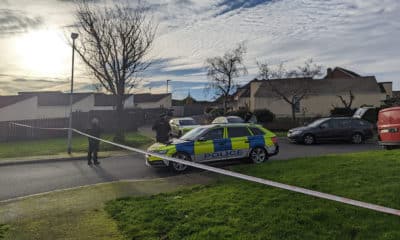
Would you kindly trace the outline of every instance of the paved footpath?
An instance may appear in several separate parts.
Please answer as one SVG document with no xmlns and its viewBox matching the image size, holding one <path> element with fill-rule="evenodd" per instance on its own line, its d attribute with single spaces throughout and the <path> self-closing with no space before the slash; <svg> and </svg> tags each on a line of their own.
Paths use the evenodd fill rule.
<svg viewBox="0 0 400 240">
<path fill-rule="evenodd" d="M 0 166 L 0 201 L 12 198 L 55 190 L 103 182 L 107 182 L 125 179 L 147 179 L 160 178 L 175 175 L 169 171 L 162 169 L 154 169 L 150 168 L 145 165 L 144 157 L 139 154 L 133 153 L 126 156 L 120 156 L 101 159 L 101 166 L 88 166 L 85 160 L 63 161 L 47 162 L 31 164 L 23 164 L 4 166 Z M 329 144 L 310 146 L 297 145 L 288 143 L 286 139 L 280 139 L 281 152 L 279 155 L 272 158 L 277 160 L 308 156 L 315 156 L 327 154 L 365 151 L 378 149 L 377 145 L 372 143 L 359 145 L 345 144 Z"/>
</svg>

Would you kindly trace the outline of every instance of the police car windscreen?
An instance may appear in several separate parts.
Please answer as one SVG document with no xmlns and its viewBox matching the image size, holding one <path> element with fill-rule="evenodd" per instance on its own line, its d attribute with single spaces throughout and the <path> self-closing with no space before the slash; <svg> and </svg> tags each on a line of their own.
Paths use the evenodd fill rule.
<svg viewBox="0 0 400 240">
<path fill-rule="evenodd" d="M 190 131 L 183 135 L 180 139 L 188 141 L 193 141 L 200 135 L 206 131 L 208 129 L 205 127 L 199 127 L 197 128 L 196 128 Z"/>
<path fill-rule="evenodd" d="M 179 120 L 179 122 L 181 126 L 185 126 L 186 124 L 186 126 L 191 125 L 197 125 L 196 121 L 192 119 L 186 119 L 184 120 Z"/>
</svg>

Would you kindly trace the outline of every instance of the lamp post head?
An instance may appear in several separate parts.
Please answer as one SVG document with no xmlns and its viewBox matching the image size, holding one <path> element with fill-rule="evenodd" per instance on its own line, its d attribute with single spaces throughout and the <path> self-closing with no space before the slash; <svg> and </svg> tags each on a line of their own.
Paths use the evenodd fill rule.
<svg viewBox="0 0 400 240">
<path fill-rule="evenodd" d="M 71 38 L 74 40 L 78 38 L 79 34 L 77 33 L 71 33 Z"/>
</svg>

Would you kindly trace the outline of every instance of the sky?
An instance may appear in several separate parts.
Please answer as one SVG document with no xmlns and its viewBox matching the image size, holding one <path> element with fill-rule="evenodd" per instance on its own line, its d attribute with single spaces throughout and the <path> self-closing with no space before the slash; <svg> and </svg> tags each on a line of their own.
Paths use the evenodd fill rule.
<svg viewBox="0 0 400 240">
<path fill-rule="evenodd" d="M 159 25 L 155 41 L 150 55 L 154 63 L 142 77 L 142 84 L 134 91 L 139 92 L 166 93 L 166 80 L 171 80 L 169 89 L 175 99 L 184 98 L 188 93 L 201 100 L 214 98 L 210 92 L 204 91 L 208 81 L 204 67 L 206 58 L 222 55 L 243 41 L 247 47 L 245 62 L 248 69 L 248 75 L 237 80 L 238 84 L 243 84 L 258 76 L 257 61 L 278 64 L 283 61 L 288 68 L 293 68 L 310 58 L 326 68 L 340 66 L 364 75 L 375 75 L 378 81 L 394 81 L 394 90 L 400 90 L 400 0 L 147 0 L 149 11 Z M 0 0 L 0 94 L 4 95 L 15 94 L 21 91 L 57 90 L 68 91 L 71 72 L 71 47 L 67 44 L 70 28 L 74 23 L 74 4 L 72 0 Z M 88 73 L 81 61 L 77 57 L 75 68 L 75 91 L 91 91 L 96 80 Z M 103 0 L 97 0 L 95 4 L 104 4 Z"/>
</svg>

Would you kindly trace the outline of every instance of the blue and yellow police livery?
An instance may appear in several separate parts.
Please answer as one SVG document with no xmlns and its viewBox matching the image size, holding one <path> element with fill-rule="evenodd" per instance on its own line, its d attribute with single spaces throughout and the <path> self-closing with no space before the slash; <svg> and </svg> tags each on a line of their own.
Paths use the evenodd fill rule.
<svg viewBox="0 0 400 240">
<path fill-rule="evenodd" d="M 224 160 L 240 158 L 248 158 L 255 163 L 261 163 L 267 160 L 269 156 L 276 155 L 279 151 L 276 135 L 259 125 L 253 124 L 223 124 L 219 125 L 207 125 L 196 128 L 190 131 L 178 139 L 174 139 L 170 144 L 165 144 L 157 143 L 151 146 L 148 151 L 199 163 Z M 147 165 L 157 167 L 170 167 L 175 171 L 182 171 L 186 170 L 187 166 L 179 163 L 172 162 L 148 155 L 146 158 Z"/>
</svg>

